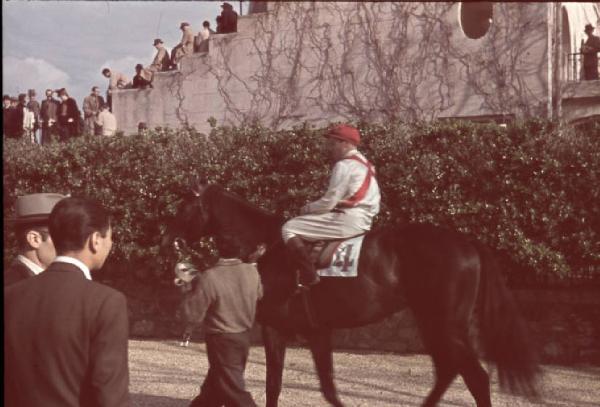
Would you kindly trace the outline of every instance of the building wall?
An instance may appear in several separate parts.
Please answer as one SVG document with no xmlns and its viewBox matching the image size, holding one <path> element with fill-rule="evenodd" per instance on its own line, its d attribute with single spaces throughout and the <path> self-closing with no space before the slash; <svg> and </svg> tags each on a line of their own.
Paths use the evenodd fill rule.
<svg viewBox="0 0 600 407">
<path fill-rule="evenodd" d="M 281 2 L 268 4 L 269 12 L 239 17 L 237 33 L 211 36 L 209 54 L 195 54 L 183 59 L 180 71 L 157 73 L 152 90 L 121 90 L 113 96 L 114 111 L 124 133 L 136 132 L 138 122 L 144 121 L 151 127 L 192 125 L 202 132 L 209 132 L 208 118 L 214 117 L 219 124 L 230 125 L 257 122 L 276 128 L 286 128 L 306 121 L 318 126 L 337 120 L 367 120 L 371 121 L 429 119 L 437 117 L 464 117 L 514 114 L 518 117 L 547 115 L 549 89 L 547 3 L 494 3 L 491 28 L 482 38 L 470 39 L 463 33 L 460 17 L 462 3 Z"/>
</svg>

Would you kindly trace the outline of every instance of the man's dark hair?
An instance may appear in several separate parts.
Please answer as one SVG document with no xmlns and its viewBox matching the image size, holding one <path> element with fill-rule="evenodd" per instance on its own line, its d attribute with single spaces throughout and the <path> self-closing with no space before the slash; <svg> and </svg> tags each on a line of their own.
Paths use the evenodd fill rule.
<svg viewBox="0 0 600 407">
<path fill-rule="evenodd" d="M 91 89 L 92 92 L 95 92 L 96 89 L 100 89 L 99 88 L 98 86 L 93 86 Z"/>
<path fill-rule="evenodd" d="M 202 24 L 204 28 L 205 27 L 209 27 L 210 26 L 210 22 L 205 20 Z"/>
<path fill-rule="evenodd" d="M 50 214 L 49 223 L 49 230 L 58 256 L 69 251 L 78 251 L 84 248 L 85 243 L 88 237 L 95 232 L 99 232 L 104 238 L 110 226 L 110 216 L 100 203 L 94 200 L 74 197 L 71 197 L 60 200 L 55 206 Z"/>
<path fill-rule="evenodd" d="M 221 236 L 218 236 L 215 240 L 216 245 L 219 252 L 219 256 L 223 258 L 240 258 L 241 254 L 241 244 L 238 238 L 232 235 L 225 235 Z"/>
<path fill-rule="evenodd" d="M 27 235 L 29 231 L 35 231 L 39 233 L 42 237 L 42 241 L 46 241 L 49 237 L 48 228 L 48 221 L 39 222 L 26 224 L 17 225 L 15 229 L 15 236 L 19 252 L 30 250 L 31 248 L 27 239 Z"/>
<path fill-rule="evenodd" d="M 103 76 L 104 75 L 108 73 L 110 73 L 110 69 L 106 68 L 105 67 L 102 71 Z"/>
</svg>

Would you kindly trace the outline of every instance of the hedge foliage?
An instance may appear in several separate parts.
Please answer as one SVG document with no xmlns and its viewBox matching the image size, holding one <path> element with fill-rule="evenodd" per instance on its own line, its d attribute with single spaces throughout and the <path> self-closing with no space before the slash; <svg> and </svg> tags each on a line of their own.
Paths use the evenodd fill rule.
<svg viewBox="0 0 600 407">
<path fill-rule="evenodd" d="M 511 124 L 505 128 L 492 124 L 440 121 L 410 125 L 399 123 L 377 125 L 358 123 L 363 139 L 362 149 L 376 166 L 383 197 L 382 210 L 376 223 L 428 222 L 463 231 L 494 247 L 511 259 L 506 271 L 508 277 L 541 276 L 556 278 L 568 276 L 600 277 L 600 204 L 600 123 L 589 125 L 585 129 L 557 128 L 551 123 L 536 121 Z M 163 224 L 174 213 L 180 194 L 186 190 L 190 177 L 200 174 L 272 212 L 293 217 L 306 201 L 318 198 L 326 186 L 329 170 L 321 145 L 323 130 L 305 126 L 285 131 L 274 131 L 257 126 L 240 128 L 214 127 L 209 136 L 188 129 L 176 131 L 157 127 L 147 135 L 106 138 L 78 138 L 68 143 L 42 147 L 6 140 L 4 146 L 4 198 L 5 216 L 11 214 L 16 196 L 36 192 L 58 192 L 97 198 L 113 212 L 116 244 L 111 258 L 137 277 L 171 281 L 172 259 L 158 258 L 158 244 Z M 5 229 L 5 259 L 14 255 L 14 241 Z"/>
</svg>

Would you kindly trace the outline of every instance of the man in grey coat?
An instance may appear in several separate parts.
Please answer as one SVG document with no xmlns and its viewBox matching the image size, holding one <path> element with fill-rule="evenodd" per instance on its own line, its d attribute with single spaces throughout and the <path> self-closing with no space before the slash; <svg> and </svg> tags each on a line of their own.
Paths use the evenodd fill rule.
<svg viewBox="0 0 600 407">
<path fill-rule="evenodd" d="M 199 275 L 196 279 L 194 291 L 184 299 L 184 312 L 189 322 L 199 323 L 203 321 L 206 334 L 206 344 L 209 363 L 209 370 L 202 385 L 200 394 L 191 402 L 190 407 L 203 406 L 256 406 L 250 393 L 245 390 L 244 374 L 250 345 L 250 330 L 254 323 L 257 302 L 262 296 L 262 287 L 260 277 L 254 264 L 244 263 L 239 259 L 240 247 L 236 238 L 232 236 L 220 236 L 216 241 L 220 257 L 217 264 Z"/>
</svg>

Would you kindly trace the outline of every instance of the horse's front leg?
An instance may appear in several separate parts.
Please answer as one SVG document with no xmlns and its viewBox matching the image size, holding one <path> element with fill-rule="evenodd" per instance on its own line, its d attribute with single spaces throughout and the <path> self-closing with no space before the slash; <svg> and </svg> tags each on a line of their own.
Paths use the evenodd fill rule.
<svg viewBox="0 0 600 407">
<path fill-rule="evenodd" d="M 282 386 L 282 378 L 284 365 L 286 345 L 286 339 L 284 335 L 275 328 L 264 325 L 262 327 L 262 335 L 265 349 L 266 361 L 266 407 L 277 407 L 278 401 Z"/>
<path fill-rule="evenodd" d="M 322 393 L 325 398 L 331 405 L 341 407 L 343 405 L 338 396 L 334 381 L 333 360 L 332 355 L 331 330 L 319 330 L 306 335 L 318 375 Z"/>
</svg>

